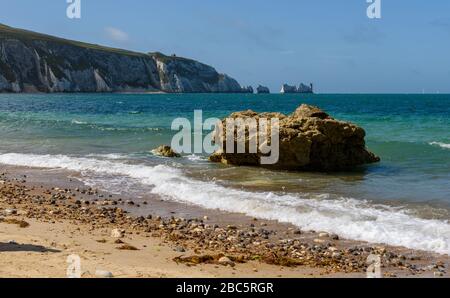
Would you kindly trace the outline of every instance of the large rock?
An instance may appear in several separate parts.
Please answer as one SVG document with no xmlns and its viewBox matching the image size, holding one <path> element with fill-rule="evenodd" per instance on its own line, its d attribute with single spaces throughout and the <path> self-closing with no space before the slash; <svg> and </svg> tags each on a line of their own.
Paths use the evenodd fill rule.
<svg viewBox="0 0 450 298">
<path fill-rule="evenodd" d="M 256 154 L 246 153 L 242 154 L 232 153 L 226 153 L 219 150 L 210 157 L 210 161 L 236 165 L 261 166 L 271 168 L 298 171 L 336 171 L 347 170 L 360 165 L 377 162 L 381 159 L 366 149 L 365 142 L 365 130 L 351 123 L 336 120 L 320 109 L 309 105 L 302 105 L 293 113 L 289 116 L 278 113 L 258 113 L 251 111 L 233 113 L 229 118 L 246 118 L 253 117 L 257 119 L 264 118 L 268 119 L 276 117 L 280 119 L 280 126 L 279 161 L 272 165 L 261 165 L 261 158 L 262 154 L 259 150 Z M 222 142 L 226 152 L 226 140 L 222 137 L 218 142 Z M 247 134 L 246 141 L 248 146 L 249 139 Z M 224 119 L 223 124 L 225 130 L 226 124 Z"/>
</svg>

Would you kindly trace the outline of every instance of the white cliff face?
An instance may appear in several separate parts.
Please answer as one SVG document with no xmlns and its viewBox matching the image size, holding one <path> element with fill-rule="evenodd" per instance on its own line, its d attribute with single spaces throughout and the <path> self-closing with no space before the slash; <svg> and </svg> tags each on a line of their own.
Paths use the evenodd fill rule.
<svg viewBox="0 0 450 298">
<path fill-rule="evenodd" d="M 103 51 L 99 51 L 56 42 L 35 40 L 31 41 L 11 38 L 2 38 L 0 30 L 0 41 L 4 54 L 0 59 L 0 73 L 6 82 L 1 85 L 0 92 L 103 92 L 120 91 L 130 88 L 139 88 L 145 90 L 160 89 L 156 79 L 157 74 L 156 67 L 151 70 L 151 64 L 143 63 L 145 59 L 152 60 L 145 57 L 125 55 Z"/>
<path fill-rule="evenodd" d="M 94 70 L 94 77 L 96 84 L 96 91 L 99 92 L 108 92 L 112 91 L 112 90 L 105 81 L 99 73 L 98 69 Z"/>
<path fill-rule="evenodd" d="M 158 53 L 152 54 L 145 54 L 113 49 L 66 40 L 12 28 L 0 24 L 0 92 L 107 92 L 130 91 L 158 91 L 179 93 L 184 92 L 248 92 L 249 90 L 242 88 L 237 81 L 225 75 L 219 74 L 214 68 L 190 59 L 166 56 Z"/>
<path fill-rule="evenodd" d="M 190 59 L 163 55 L 159 53 L 155 53 L 150 55 L 156 62 L 159 75 L 159 82 L 163 91 L 170 92 L 178 92 L 191 93 L 196 92 L 209 93 L 218 92 L 222 93 L 247 92 L 253 92 L 253 89 L 246 88 L 242 88 L 237 81 L 224 74 L 220 74 L 212 67 Z"/>
<path fill-rule="evenodd" d="M 0 90 L 3 89 L 11 88 L 10 87 L 11 85 L 9 81 L 0 74 Z"/>
<path fill-rule="evenodd" d="M 19 84 L 20 83 L 15 82 L 13 83 L 11 83 L 11 90 L 16 93 L 17 93 L 21 92 L 21 88 Z"/>
</svg>

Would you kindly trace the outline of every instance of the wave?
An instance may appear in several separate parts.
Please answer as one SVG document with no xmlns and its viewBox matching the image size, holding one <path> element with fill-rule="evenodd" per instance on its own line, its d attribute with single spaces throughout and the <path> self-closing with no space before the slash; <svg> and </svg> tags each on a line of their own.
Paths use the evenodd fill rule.
<svg viewBox="0 0 450 298">
<path fill-rule="evenodd" d="M 441 142 L 432 142 L 428 144 L 435 146 L 438 146 L 445 149 L 450 149 L 450 144 L 445 143 Z"/>
<path fill-rule="evenodd" d="M 129 158 L 129 155 L 116 153 L 110 153 L 108 154 L 88 154 L 87 157 L 92 157 L 96 158 L 97 157 L 107 159 L 117 160 L 121 159 L 125 159 Z"/>
<path fill-rule="evenodd" d="M 89 123 L 82 121 L 81 121 L 74 119 L 70 122 L 73 124 L 81 125 L 85 125 Z"/>
<path fill-rule="evenodd" d="M 184 157 L 191 161 L 206 161 L 207 159 L 206 157 L 194 154 L 190 154 L 192 155 L 188 155 Z"/>
<path fill-rule="evenodd" d="M 109 131 L 128 132 L 159 132 L 164 130 L 163 128 L 147 127 L 104 127 L 97 125 L 92 125 L 92 127 L 101 131 Z"/>
<path fill-rule="evenodd" d="M 291 223 L 305 230 L 314 230 L 335 233 L 344 238 L 365 241 L 373 243 L 381 243 L 446 254 L 450 254 L 450 224 L 446 221 L 419 218 L 412 215 L 408 210 L 396 208 L 384 205 L 372 205 L 368 202 L 349 198 L 329 199 L 327 194 L 316 196 L 305 194 L 278 194 L 270 192 L 253 192 L 224 187 L 214 182 L 206 182 L 189 178 L 179 169 L 164 165 L 149 166 L 145 165 L 134 165 L 114 160 L 102 160 L 94 158 L 78 157 L 73 157 L 62 155 L 41 155 L 9 153 L 0 155 L 0 163 L 11 165 L 47 168 L 57 168 L 80 172 L 83 176 L 87 177 L 91 174 L 109 175 L 139 182 L 152 188 L 151 193 L 159 195 L 166 199 L 195 205 L 210 209 L 218 209 L 223 211 L 243 213 L 250 216 L 270 220 Z M 112 179 L 106 183 L 121 183 L 116 179 Z"/>
<path fill-rule="evenodd" d="M 131 132 L 138 132 L 153 131 L 158 132 L 164 130 L 163 128 L 157 127 L 119 127 L 111 125 L 103 124 L 99 124 L 91 123 L 79 120 L 73 119 L 71 122 L 71 124 L 77 125 L 85 127 L 102 131 L 110 131 Z M 63 120 L 59 120 L 56 122 L 62 123 L 66 122 Z"/>
</svg>

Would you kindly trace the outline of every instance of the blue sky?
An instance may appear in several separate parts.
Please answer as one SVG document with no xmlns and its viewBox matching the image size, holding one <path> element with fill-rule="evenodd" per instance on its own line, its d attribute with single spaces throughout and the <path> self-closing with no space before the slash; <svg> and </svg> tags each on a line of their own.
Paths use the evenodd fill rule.
<svg viewBox="0 0 450 298">
<path fill-rule="evenodd" d="M 372 20 L 366 17 L 367 0 L 144 0 L 82 0 L 82 19 L 73 21 L 66 17 L 67 0 L 0 0 L 0 23 L 73 39 L 145 52 L 156 51 L 189 57 L 214 66 L 218 71 L 226 73 L 237 79 L 243 85 L 266 85 L 278 93 L 282 82 L 293 84 L 314 82 L 319 93 L 399 93 L 450 93 L 450 0 L 382 0 L 382 20 Z"/>
</svg>

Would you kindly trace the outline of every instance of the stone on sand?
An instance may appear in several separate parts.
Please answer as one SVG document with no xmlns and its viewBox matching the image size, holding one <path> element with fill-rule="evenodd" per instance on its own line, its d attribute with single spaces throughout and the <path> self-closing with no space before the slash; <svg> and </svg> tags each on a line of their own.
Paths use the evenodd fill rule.
<svg viewBox="0 0 450 298">
<path fill-rule="evenodd" d="M 111 230 L 111 237 L 114 238 L 122 238 L 124 237 L 125 231 L 121 229 L 116 229 L 118 228 Z"/>
<path fill-rule="evenodd" d="M 103 278 L 112 278 L 113 276 L 114 275 L 110 272 L 105 270 L 96 270 L 95 275 L 96 277 Z"/>
<path fill-rule="evenodd" d="M 221 257 L 218 261 L 219 264 L 225 266 L 229 266 L 233 267 L 235 264 L 231 259 L 225 256 L 223 257 Z"/>
<path fill-rule="evenodd" d="M 177 158 L 181 157 L 181 155 L 174 151 L 171 147 L 166 145 L 163 145 L 153 150 L 153 153 L 160 156 L 164 157 L 173 158 Z"/>
</svg>

